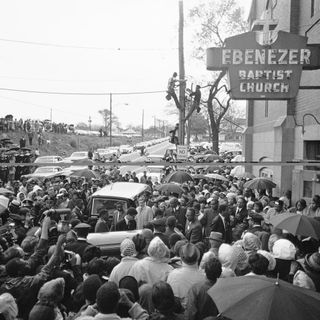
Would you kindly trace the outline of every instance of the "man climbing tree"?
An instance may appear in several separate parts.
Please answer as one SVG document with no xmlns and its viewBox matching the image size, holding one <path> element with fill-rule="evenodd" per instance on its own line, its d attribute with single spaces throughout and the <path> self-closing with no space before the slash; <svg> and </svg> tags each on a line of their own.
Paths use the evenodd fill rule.
<svg viewBox="0 0 320 320">
<path fill-rule="evenodd" d="M 176 144 L 177 145 L 179 144 L 178 137 L 177 138 L 176 134 L 179 129 L 179 124 L 177 123 L 174 129 L 173 129 L 169 131 L 170 135 L 170 143 Z"/>
<path fill-rule="evenodd" d="M 178 80 L 177 77 L 177 72 L 174 72 L 172 76 L 173 77 L 170 77 L 168 81 L 167 94 L 166 98 L 167 100 L 171 100 L 171 98 L 174 94 L 175 96 L 175 88 L 179 86 L 180 84 L 181 83 L 187 81 L 185 80 Z"/>
<path fill-rule="evenodd" d="M 201 92 L 200 89 L 201 88 L 200 85 L 196 85 L 196 89 L 193 93 L 192 91 L 189 96 L 191 97 L 194 96 L 193 101 L 193 108 L 197 110 L 197 113 L 201 112 L 200 111 Z"/>
</svg>

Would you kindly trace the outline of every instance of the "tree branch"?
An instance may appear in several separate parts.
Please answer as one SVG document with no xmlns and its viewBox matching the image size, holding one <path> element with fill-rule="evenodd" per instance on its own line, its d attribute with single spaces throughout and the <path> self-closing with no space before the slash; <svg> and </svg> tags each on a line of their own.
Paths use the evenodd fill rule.
<svg viewBox="0 0 320 320">
<path fill-rule="evenodd" d="M 231 97 L 230 96 L 225 107 L 223 107 L 221 106 L 223 111 L 219 114 L 217 121 L 218 122 L 222 121 L 221 120 L 224 116 L 228 110 L 230 106 Z"/>
<path fill-rule="evenodd" d="M 169 93 L 171 94 L 171 95 L 174 100 L 175 103 L 177 108 L 180 110 L 182 110 L 182 107 L 179 101 L 175 92 L 174 91 Z"/>
</svg>

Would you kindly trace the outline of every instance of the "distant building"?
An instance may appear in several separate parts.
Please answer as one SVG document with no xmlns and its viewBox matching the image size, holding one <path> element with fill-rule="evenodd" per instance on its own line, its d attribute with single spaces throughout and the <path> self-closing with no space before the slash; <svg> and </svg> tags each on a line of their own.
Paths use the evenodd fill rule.
<svg viewBox="0 0 320 320">
<path fill-rule="evenodd" d="M 272 101 L 252 100 L 247 102 L 247 127 L 244 133 L 245 146 L 244 151 L 245 159 L 264 162 L 269 161 L 291 161 L 295 159 L 320 160 L 320 126 L 309 114 L 313 115 L 320 122 L 320 89 L 315 90 L 299 90 L 297 97 L 286 101 Z M 308 44 L 315 43 L 320 44 L 320 0 L 277 0 L 274 12 L 274 18 L 278 20 L 278 25 L 276 29 L 308 37 Z M 274 193 L 279 196 L 288 190 L 292 190 L 292 197 L 293 203 L 302 197 L 310 201 L 313 195 L 320 194 L 320 184 L 317 178 L 320 168 L 296 166 L 253 166 L 252 168 L 253 174 L 272 178 L 278 186 Z M 320 86 L 320 70 L 303 71 L 300 85 Z M 266 4 L 267 0 L 253 0 L 249 17 L 250 25 L 255 20 L 260 18 Z M 304 121 L 304 133 L 301 126 Z"/>
</svg>

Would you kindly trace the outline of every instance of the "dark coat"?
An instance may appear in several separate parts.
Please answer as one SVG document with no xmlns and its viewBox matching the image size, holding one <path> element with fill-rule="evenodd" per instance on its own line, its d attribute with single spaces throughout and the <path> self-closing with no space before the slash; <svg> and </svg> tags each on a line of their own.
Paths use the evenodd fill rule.
<svg viewBox="0 0 320 320">
<path fill-rule="evenodd" d="M 85 250 L 90 244 L 85 240 L 81 240 L 77 239 L 79 240 L 70 243 L 66 245 L 65 249 L 73 252 L 78 254 L 82 257 Z"/>
<path fill-rule="evenodd" d="M 225 226 L 222 219 L 219 214 L 218 217 L 217 215 L 213 220 L 211 226 L 211 231 L 214 232 L 218 232 L 222 234 L 223 242 L 229 243 L 231 240 L 231 234 L 230 223 L 226 218 L 225 221 Z"/>
<path fill-rule="evenodd" d="M 199 283 L 194 284 L 190 289 L 188 293 L 188 303 L 185 312 L 185 319 L 194 320 L 201 320 L 207 317 L 212 316 L 218 316 L 219 312 L 215 303 L 212 299 L 206 292 L 215 284 L 208 280 L 207 280 L 205 282 Z"/>
<path fill-rule="evenodd" d="M 178 208 L 172 208 L 170 207 L 166 209 L 165 213 L 165 217 L 174 216 L 175 216 L 176 220 L 177 220 L 177 224 L 179 224 L 183 227 L 185 226 L 186 222 L 186 216 L 185 218 L 186 212 L 186 208 L 184 207 L 178 206 Z"/>
<path fill-rule="evenodd" d="M 188 222 L 186 222 L 185 231 L 185 235 L 186 237 L 189 242 L 194 244 L 202 241 L 202 227 L 199 221 L 197 220 L 196 220 L 189 225 L 188 226 Z"/>
<path fill-rule="evenodd" d="M 125 220 L 126 219 L 122 219 L 116 224 L 115 231 L 123 231 L 132 230 L 136 230 L 136 221 L 134 220 L 130 220 L 128 225 Z"/>
<path fill-rule="evenodd" d="M 208 208 L 204 210 L 204 212 L 203 216 L 200 220 L 200 222 L 204 228 L 206 237 L 209 237 L 211 229 L 211 225 L 213 221 L 214 218 L 218 215 L 218 211 L 211 208 Z"/>
</svg>

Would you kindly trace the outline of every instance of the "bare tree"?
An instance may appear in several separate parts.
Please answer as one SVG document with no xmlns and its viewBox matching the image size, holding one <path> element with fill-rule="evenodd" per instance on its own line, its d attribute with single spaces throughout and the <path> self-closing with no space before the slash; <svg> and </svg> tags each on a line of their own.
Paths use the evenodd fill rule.
<svg viewBox="0 0 320 320">
<path fill-rule="evenodd" d="M 194 37 L 199 40 L 193 55 L 197 58 L 204 60 L 205 53 L 205 49 L 213 44 L 218 47 L 224 46 L 224 38 L 231 35 L 247 31 L 247 25 L 243 18 L 243 14 L 241 8 L 237 6 L 234 0 L 220 1 L 211 1 L 202 2 L 190 11 L 190 19 L 197 22 L 199 26 Z M 210 123 L 212 147 L 215 152 L 219 153 L 219 136 L 220 126 L 223 119 L 231 105 L 231 98 L 227 87 L 224 80 L 227 71 L 213 72 L 214 79 L 207 87 L 209 90 L 207 100 L 204 101 L 207 107 Z"/>
<path fill-rule="evenodd" d="M 103 120 L 104 130 L 106 133 L 106 135 L 108 135 L 110 127 L 110 118 L 112 122 L 112 123 L 117 126 L 119 125 L 119 121 L 117 117 L 113 113 L 111 116 L 111 113 L 109 109 L 103 109 L 98 111 L 100 115 L 101 115 Z"/>
</svg>

